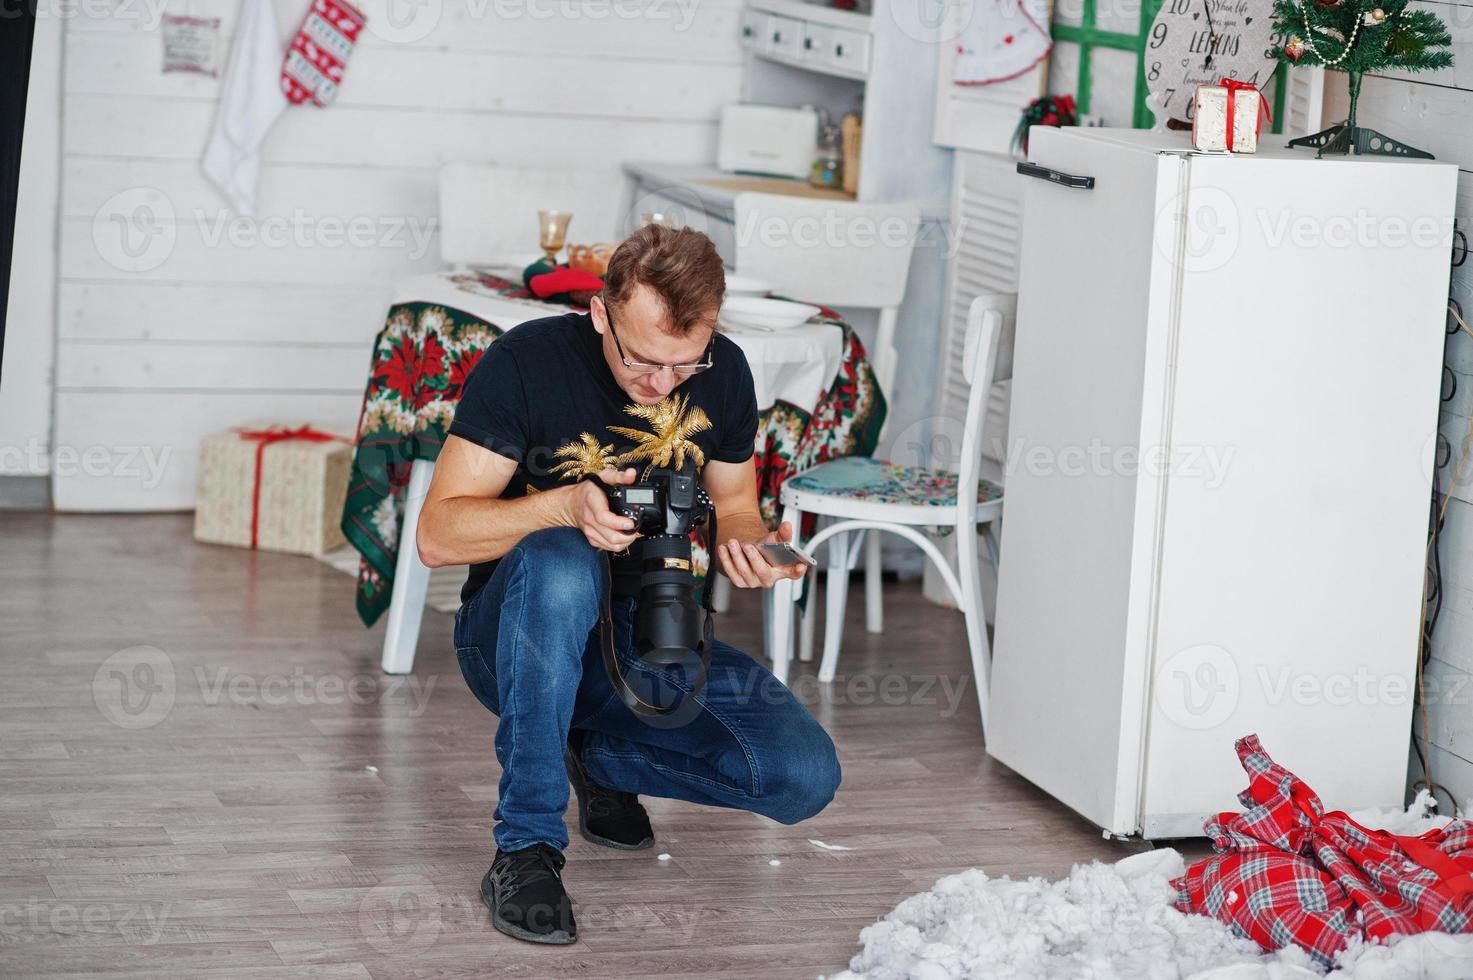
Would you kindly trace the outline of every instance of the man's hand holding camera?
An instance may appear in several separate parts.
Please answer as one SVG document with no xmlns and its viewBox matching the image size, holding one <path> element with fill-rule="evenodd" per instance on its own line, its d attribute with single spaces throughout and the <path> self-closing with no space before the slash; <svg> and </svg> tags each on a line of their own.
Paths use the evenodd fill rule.
<svg viewBox="0 0 1473 980">
<path fill-rule="evenodd" d="M 615 553 L 624 552 L 639 536 L 631 530 L 636 526 L 634 520 L 610 510 L 608 494 L 592 481 L 584 480 L 569 488 L 566 523 L 581 530 L 589 544 L 598 549 Z M 637 476 L 636 469 L 628 468 L 622 471 L 606 469 L 598 474 L 599 481 L 608 486 L 627 485 L 634 483 Z"/>
</svg>

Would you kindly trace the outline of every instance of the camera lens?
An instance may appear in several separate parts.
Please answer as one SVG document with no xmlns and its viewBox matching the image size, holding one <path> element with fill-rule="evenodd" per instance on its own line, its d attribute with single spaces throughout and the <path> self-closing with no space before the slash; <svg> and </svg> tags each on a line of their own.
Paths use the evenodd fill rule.
<svg viewBox="0 0 1473 980">
<path fill-rule="evenodd" d="M 683 663 L 702 646 L 704 638 L 704 617 L 694 598 L 694 576 L 691 564 L 691 541 L 686 535 L 656 535 L 643 540 L 643 565 L 638 610 L 637 648 L 642 658 L 653 663 L 670 664 Z"/>
</svg>

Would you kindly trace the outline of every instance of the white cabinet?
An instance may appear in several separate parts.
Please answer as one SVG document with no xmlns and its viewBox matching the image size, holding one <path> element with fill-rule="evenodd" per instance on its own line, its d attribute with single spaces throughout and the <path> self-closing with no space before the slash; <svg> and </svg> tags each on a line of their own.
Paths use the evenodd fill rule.
<svg viewBox="0 0 1473 980">
<path fill-rule="evenodd" d="M 746 50 L 753 50 L 759 48 L 765 35 L 764 31 L 767 15 L 761 11 L 748 7 L 742 9 L 739 19 L 739 42 L 741 47 Z"/>
<path fill-rule="evenodd" d="M 1335 807 L 1401 806 L 1405 786 L 1434 434 L 1437 424 L 1456 168 L 1442 163 L 1380 157 L 1324 159 L 1271 138 L 1256 156 L 1188 154 L 1183 133 L 1034 128 L 1030 159 L 1047 179 L 1027 179 L 1010 428 L 1017 455 L 1007 474 L 994 650 L 989 753 L 1108 831 L 1152 837 L 1198 835 L 1205 815 L 1232 808 L 1245 781 L 1231 743 L 1250 732 Z M 1094 178 L 1092 190 L 1069 185 L 1069 176 Z"/>
<path fill-rule="evenodd" d="M 803 54 L 804 26 L 802 21 L 788 17 L 768 14 L 765 20 L 765 30 L 761 50 L 765 53 L 795 60 Z"/>
<path fill-rule="evenodd" d="M 937 47 L 933 36 L 910 28 L 934 16 L 933 0 L 884 0 L 876 3 L 874 15 L 792 0 L 746 0 L 739 30 L 753 32 L 743 59 L 742 102 L 795 108 L 807 105 L 818 109 L 828 122 L 836 124 L 850 111 L 863 114 L 857 199 L 866 202 L 915 200 L 926 213 L 943 213 L 950 179 L 951 151 L 933 143 L 930 101 L 936 89 Z"/>
<path fill-rule="evenodd" d="M 798 66 L 810 71 L 847 78 L 864 79 L 870 70 L 872 20 L 870 16 L 792 0 L 752 0 L 752 5 L 743 11 L 743 31 L 747 31 L 747 15 L 754 13 L 759 14 L 761 27 L 753 31 L 761 41 L 753 49 L 761 57 Z"/>
<path fill-rule="evenodd" d="M 804 26 L 805 33 L 802 56 L 805 64 L 834 73 L 854 77 L 864 77 L 869 67 L 870 36 L 867 32 L 807 22 Z"/>
</svg>

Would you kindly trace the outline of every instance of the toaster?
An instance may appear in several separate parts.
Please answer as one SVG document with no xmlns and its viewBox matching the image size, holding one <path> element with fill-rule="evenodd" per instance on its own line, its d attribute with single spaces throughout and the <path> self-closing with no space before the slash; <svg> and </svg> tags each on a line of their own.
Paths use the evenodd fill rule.
<svg viewBox="0 0 1473 980">
<path fill-rule="evenodd" d="M 770 175 L 801 179 L 807 178 L 815 155 L 818 130 L 818 114 L 813 107 L 792 108 L 751 104 L 738 104 L 724 107 L 721 115 L 718 144 L 717 167 L 726 172 Z"/>
</svg>

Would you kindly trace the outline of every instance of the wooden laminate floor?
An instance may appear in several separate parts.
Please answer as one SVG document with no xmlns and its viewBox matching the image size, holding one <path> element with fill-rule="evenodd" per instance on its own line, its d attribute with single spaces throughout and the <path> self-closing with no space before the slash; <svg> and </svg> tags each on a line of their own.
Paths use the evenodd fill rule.
<svg viewBox="0 0 1473 980">
<path fill-rule="evenodd" d="M 476 890 L 494 850 L 489 827 L 499 772 L 492 745 L 496 721 L 466 691 L 449 644 L 450 617 L 427 611 L 414 676 L 390 680 L 377 671 L 382 629 L 364 630 L 354 612 L 352 579 L 309 559 L 194 544 L 188 516 L 62 516 L 0 512 L 0 977 L 66 976 L 307 978 L 314 977 L 808 977 L 845 968 L 862 928 L 940 876 L 977 865 L 991 874 L 1060 876 L 1074 862 L 1122 857 L 1132 846 L 1103 840 L 1098 831 L 984 755 L 960 614 L 927 605 L 914 584 L 889 587 L 883 636 L 863 632 L 861 602 L 852 603 L 839 679 L 827 690 L 814 681 L 815 664 L 795 664 L 795 688 L 836 739 L 845 774 L 837 799 L 816 819 L 788 828 L 752 814 L 651 799 L 658 845 L 642 853 L 604 850 L 573 837 L 565 878 L 578 905 L 581 940 L 572 947 L 530 947 L 494 932 Z M 745 649 L 756 649 L 760 616 L 756 596 L 740 594 L 719 635 Z"/>
</svg>

